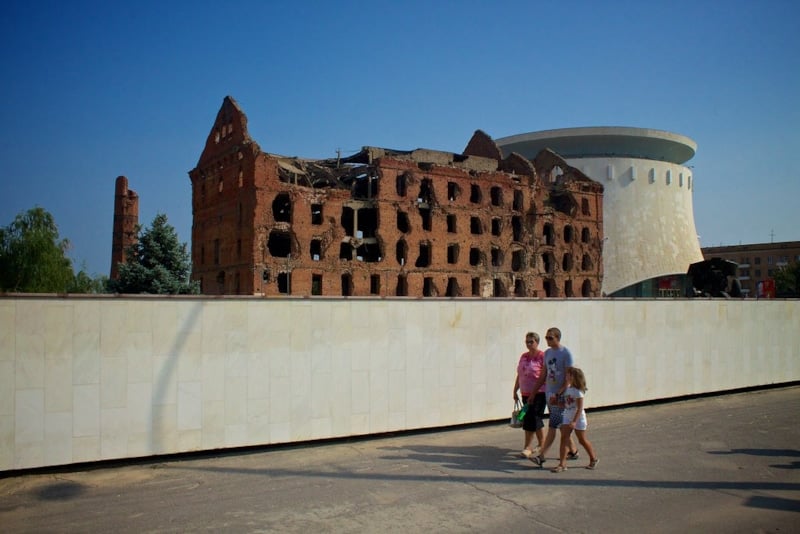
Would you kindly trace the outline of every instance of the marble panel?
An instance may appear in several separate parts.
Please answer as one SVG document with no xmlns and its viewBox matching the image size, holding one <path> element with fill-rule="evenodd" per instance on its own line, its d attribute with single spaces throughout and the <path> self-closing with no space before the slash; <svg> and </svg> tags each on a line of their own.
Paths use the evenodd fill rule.
<svg viewBox="0 0 800 534">
<path fill-rule="evenodd" d="M 202 396 L 202 382 L 179 382 L 178 387 L 178 396 L 177 427 L 178 431 L 194 430 L 198 430 L 202 428 L 203 415 L 202 412 L 203 401 Z"/>
<path fill-rule="evenodd" d="M 71 411 L 45 413 L 45 432 L 44 449 L 45 461 L 49 465 L 64 465 L 72 463 L 73 451 L 72 452 L 73 441 L 73 419 Z"/>
<path fill-rule="evenodd" d="M 15 442 L 18 448 L 20 445 L 40 443 L 44 440 L 44 425 L 45 421 L 44 400 L 44 388 L 37 388 L 35 389 L 17 389 L 15 396 Z"/>
<path fill-rule="evenodd" d="M 14 373 L 15 363 L 13 360 L 0 360 L 0 416 L 8 416 L 14 414 L 15 382 L 16 378 Z"/>
<path fill-rule="evenodd" d="M 127 379 L 128 361 L 124 358 L 102 358 L 101 365 L 101 408 L 106 409 L 126 407 L 128 398 L 127 391 L 128 380 Z"/>
<path fill-rule="evenodd" d="M 49 358 L 45 360 L 45 410 L 48 412 L 71 412 L 73 408 L 72 361 L 70 357 L 62 357 L 60 358 Z"/>
<path fill-rule="evenodd" d="M 100 388 L 99 384 L 92 384 L 88 385 L 73 385 L 73 437 L 84 437 L 95 436 L 99 438 L 100 434 Z"/>
</svg>

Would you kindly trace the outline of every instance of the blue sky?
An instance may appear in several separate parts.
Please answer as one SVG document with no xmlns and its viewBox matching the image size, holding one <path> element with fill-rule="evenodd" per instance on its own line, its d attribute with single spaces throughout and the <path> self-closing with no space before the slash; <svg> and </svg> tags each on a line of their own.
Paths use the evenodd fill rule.
<svg viewBox="0 0 800 534">
<path fill-rule="evenodd" d="M 203 0 L 156 2 L 19 1 L 6 2 L 0 24 L 1 106 L 0 117 L 0 226 L 7 226 L 17 214 L 38 205 L 53 214 L 77 268 L 104 275 L 109 273 L 115 177 L 124 174 L 140 197 L 140 223 L 149 226 L 157 213 L 165 213 L 182 241 L 191 244 L 191 191 L 187 172 L 195 166 L 224 96 L 233 95 L 248 116 L 250 133 L 265 152 L 317 158 L 353 153 L 365 145 L 400 149 L 429 148 L 461 153 L 476 128 L 496 138 L 537 130 L 585 126 L 628 126 L 667 130 L 696 140 L 698 153 L 688 164 L 694 167 L 694 213 L 702 246 L 800 240 L 800 182 L 796 159 L 800 149 L 800 3 L 793 0 L 593 1 L 471 1 L 207 2 Z"/>
</svg>

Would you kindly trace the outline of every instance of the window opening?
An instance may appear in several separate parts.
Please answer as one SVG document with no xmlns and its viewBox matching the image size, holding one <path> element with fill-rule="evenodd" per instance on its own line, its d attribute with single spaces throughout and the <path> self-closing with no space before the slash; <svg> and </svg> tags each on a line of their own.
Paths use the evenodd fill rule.
<svg viewBox="0 0 800 534">
<path fill-rule="evenodd" d="M 448 214 L 447 217 L 447 229 L 448 233 L 455 233 L 457 232 L 456 227 L 456 215 L 452 214 Z"/>
<path fill-rule="evenodd" d="M 570 272 L 573 268 L 573 257 L 571 253 L 564 253 L 562 260 L 562 270 L 565 272 Z"/>
<path fill-rule="evenodd" d="M 452 297 L 456 297 L 461 296 L 461 293 L 457 279 L 454 277 L 449 277 L 448 280 L 446 292 L 445 296 Z"/>
<path fill-rule="evenodd" d="M 490 189 L 491 203 L 494 206 L 503 206 L 503 201 L 502 188 L 497 186 L 495 186 Z"/>
<path fill-rule="evenodd" d="M 584 254 L 582 259 L 581 268 L 584 271 L 588 271 L 592 269 L 592 262 L 590 257 L 588 254 Z"/>
<path fill-rule="evenodd" d="M 280 231 L 273 230 L 270 233 L 267 244 L 268 252 L 274 257 L 288 257 L 291 253 L 292 249 L 291 244 L 291 237 L 289 233 Z"/>
<path fill-rule="evenodd" d="M 322 295 L 322 274 L 312 274 L 312 282 L 311 295 Z"/>
<path fill-rule="evenodd" d="M 417 203 L 427 204 L 431 204 L 433 199 L 433 189 L 431 180 L 428 178 L 423 178 L 420 184 L 420 190 L 417 199 Z"/>
<path fill-rule="evenodd" d="M 416 267 L 426 267 L 430 266 L 431 262 L 431 248 L 430 243 L 426 242 L 421 242 L 419 245 L 419 255 L 417 260 L 415 264 Z"/>
<path fill-rule="evenodd" d="M 292 207 L 290 197 L 289 195 L 285 193 L 277 194 L 272 204 L 273 217 L 276 222 L 291 222 L 291 209 Z"/>
<path fill-rule="evenodd" d="M 575 295 L 573 294 L 572 285 L 572 281 L 570 280 L 566 280 L 564 284 L 564 293 L 566 297 L 574 297 Z"/>
<path fill-rule="evenodd" d="M 542 259 L 544 272 L 548 274 L 553 274 L 554 270 L 554 261 L 553 254 L 548 252 L 549 253 L 543 253 L 541 256 Z"/>
<path fill-rule="evenodd" d="M 477 204 L 481 203 L 482 199 L 482 193 L 480 187 L 476 184 L 471 184 L 470 201 L 471 203 L 475 203 Z"/>
<path fill-rule="evenodd" d="M 477 266 L 482 265 L 483 261 L 483 256 L 481 252 L 478 248 L 470 248 L 470 256 L 469 261 L 471 266 Z"/>
<path fill-rule="evenodd" d="M 521 190 L 514 190 L 513 209 L 515 211 L 522 211 L 524 207 L 524 198 Z"/>
<path fill-rule="evenodd" d="M 512 252 L 512 261 L 511 265 L 512 271 L 517 272 L 523 269 L 525 264 L 525 254 L 524 250 L 516 250 Z"/>
<path fill-rule="evenodd" d="M 563 232 L 564 238 L 564 242 L 567 243 L 571 243 L 573 239 L 574 231 L 572 226 L 570 225 L 566 225 Z"/>
<path fill-rule="evenodd" d="M 582 292 L 582 297 L 590 297 L 591 295 L 592 290 L 591 285 L 591 283 L 588 279 L 583 281 L 581 293 Z"/>
<path fill-rule="evenodd" d="M 404 275 L 398 275 L 397 281 L 396 292 L 396 296 L 407 296 L 408 292 L 407 281 L 407 277 Z"/>
<path fill-rule="evenodd" d="M 405 233 L 409 233 L 409 221 L 407 213 L 401 211 L 397 213 L 397 228 L 399 232 Z"/>
<path fill-rule="evenodd" d="M 321 225 L 323 222 L 322 208 L 322 204 L 311 204 L 311 223 L 314 225 Z"/>
<path fill-rule="evenodd" d="M 352 207 L 343 206 L 342 211 L 340 222 L 345 232 L 345 236 L 354 237 L 355 235 L 355 213 Z"/>
<path fill-rule="evenodd" d="M 507 291 L 505 285 L 501 279 L 495 277 L 493 285 L 493 291 L 494 297 L 498 297 L 500 298 L 508 296 Z"/>
<path fill-rule="evenodd" d="M 459 185 L 454 182 L 448 182 L 448 201 L 455 201 L 458 196 L 460 196 L 461 191 Z"/>
<path fill-rule="evenodd" d="M 587 198 L 582 198 L 581 202 L 581 206 L 582 214 L 586 216 L 587 216 L 591 215 L 590 210 L 589 202 Z"/>
<path fill-rule="evenodd" d="M 279 293 L 284 294 L 290 294 L 291 277 L 290 273 L 282 272 L 278 274 L 277 280 L 278 288 Z"/>
<path fill-rule="evenodd" d="M 428 297 L 433 297 L 438 296 L 438 292 L 433 281 L 432 277 L 425 277 L 423 281 L 423 296 Z"/>
<path fill-rule="evenodd" d="M 514 295 L 517 297 L 525 297 L 526 293 L 525 284 L 523 280 L 517 279 L 514 284 Z"/>
<path fill-rule="evenodd" d="M 430 231 L 432 227 L 431 220 L 432 219 L 431 214 L 431 209 L 427 208 L 419 207 L 419 213 L 421 218 L 423 231 Z"/>
<path fill-rule="evenodd" d="M 546 245 L 555 245 L 555 235 L 553 225 L 550 223 L 545 223 L 543 229 L 543 237 Z"/>
<path fill-rule="evenodd" d="M 320 261 L 322 252 L 322 243 L 321 239 L 312 239 L 310 245 L 310 254 L 312 261 Z"/>
<path fill-rule="evenodd" d="M 503 255 L 500 249 L 496 247 L 492 247 L 491 252 L 491 262 L 493 266 L 497 267 L 501 267 L 503 264 Z"/>
<path fill-rule="evenodd" d="M 458 262 L 459 250 L 459 244 L 449 244 L 447 248 L 447 262 L 450 264 L 455 264 Z"/>
<path fill-rule="evenodd" d="M 406 264 L 407 258 L 407 243 L 403 240 L 399 240 L 396 245 L 396 257 L 398 264 L 402 266 Z"/>
<path fill-rule="evenodd" d="M 396 183 L 396 192 L 398 196 L 405 197 L 407 194 L 407 175 L 408 174 L 404 173 L 397 176 L 395 181 Z"/>
<path fill-rule="evenodd" d="M 590 232 L 589 228 L 584 227 L 582 230 L 581 237 L 581 241 L 584 243 L 589 243 L 590 241 Z"/>
<path fill-rule="evenodd" d="M 546 297 L 550 298 L 556 296 L 555 291 L 555 286 L 554 281 L 550 279 L 543 280 L 543 287 Z"/>
<path fill-rule="evenodd" d="M 470 228 L 471 234 L 477 235 L 481 235 L 483 232 L 481 221 L 479 217 L 470 217 Z"/>
<path fill-rule="evenodd" d="M 502 219 L 498 218 L 492 218 L 491 223 L 491 231 L 492 235 L 496 236 L 500 236 L 501 235 L 502 223 Z"/>
<path fill-rule="evenodd" d="M 472 296 L 480 296 L 480 278 L 475 277 L 471 279 L 471 292 Z"/>
<path fill-rule="evenodd" d="M 512 225 L 513 241 L 522 241 L 523 226 L 522 225 L 522 218 L 519 216 L 512 216 L 511 223 Z"/>
<path fill-rule="evenodd" d="M 353 260 L 353 249 L 349 242 L 341 242 L 340 245 L 339 259 L 349 260 Z"/>
<path fill-rule="evenodd" d="M 348 273 L 343 273 L 341 276 L 341 282 L 342 296 L 352 296 L 352 276 Z"/>
<path fill-rule="evenodd" d="M 376 295 L 380 294 L 380 275 L 374 274 L 370 276 L 370 292 L 372 295 Z"/>
</svg>

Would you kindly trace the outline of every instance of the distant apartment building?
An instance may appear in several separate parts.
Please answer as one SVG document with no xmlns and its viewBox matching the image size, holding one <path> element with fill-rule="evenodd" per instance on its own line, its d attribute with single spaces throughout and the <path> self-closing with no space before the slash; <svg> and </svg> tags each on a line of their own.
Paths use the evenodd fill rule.
<svg viewBox="0 0 800 534">
<path fill-rule="evenodd" d="M 749 244 L 728 246 L 706 247 L 701 249 L 705 259 L 718 258 L 732 261 L 738 264 L 738 277 L 744 297 L 756 298 L 766 296 L 764 292 L 774 283 L 775 272 L 782 267 L 786 267 L 795 262 L 800 262 L 800 241 L 790 241 L 788 242 Z"/>
<path fill-rule="evenodd" d="M 196 167 L 191 172 L 193 217 L 192 242 L 193 279 L 200 282 L 203 295 L 477 297 L 600 297 L 603 272 L 603 186 L 548 149 L 532 157 L 503 153 L 489 136 L 477 130 L 461 154 L 422 149 L 404 151 L 367 146 L 352 156 L 315 160 L 265 153 L 248 134 L 246 116 L 231 97 L 224 99 Z"/>
</svg>

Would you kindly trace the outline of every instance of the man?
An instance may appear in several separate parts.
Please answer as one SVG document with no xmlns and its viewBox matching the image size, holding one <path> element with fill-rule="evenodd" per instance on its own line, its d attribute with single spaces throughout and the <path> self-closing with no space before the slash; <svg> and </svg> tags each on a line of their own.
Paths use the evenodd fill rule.
<svg viewBox="0 0 800 534">
<path fill-rule="evenodd" d="M 548 431 L 543 445 L 538 456 L 531 456 L 529 460 L 541 467 L 545 461 L 545 454 L 555 439 L 562 420 L 563 408 L 560 404 L 561 396 L 564 392 L 567 369 L 575 364 L 570 350 L 561 344 L 561 332 L 557 327 L 552 327 L 547 330 L 545 338 L 548 348 L 545 352 L 544 359 L 546 372 L 542 373 L 533 388 L 536 392 L 542 385 L 546 383 L 546 393 L 549 416 Z M 578 459 L 578 448 L 571 440 L 568 459 Z"/>
</svg>

